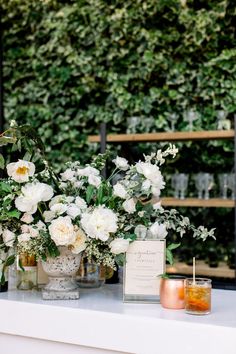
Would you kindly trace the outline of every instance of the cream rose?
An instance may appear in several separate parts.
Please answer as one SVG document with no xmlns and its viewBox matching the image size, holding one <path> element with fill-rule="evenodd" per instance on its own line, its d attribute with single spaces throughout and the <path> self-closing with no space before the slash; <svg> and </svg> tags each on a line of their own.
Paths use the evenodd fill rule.
<svg viewBox="0 0 236 354">
<path fill-rule="evenodd" d="M 117 196 L 122 199 L 126 199 L 128 195 L 126 190 L 122 184 L 120 183 L 116 183 L 113 187 L 113 193 L 116 197 Z"/>
<path fill-rule="evenodd" d="M 117 168 L 123 171 L 126 171 L 129 167 L 128 161 L 124 158 L 118 156 L 113 160 L 111 161 L 115 164 Z"/>
<path fill-rule="evenodd" d="M 53 220 L 52 221 L 48 229 L 49 229 L 49 233 L 51 237 L 57 246 L 66 246 L 74 243 L 76 236 L 72 222 L 70 217 L 68 216 L 64 216 L 66 217 L 59 217 Z"/>
<path fill-rule="evenodd" d="M 87 239 L 85 233 L 80 229 L 79 228 L 76 232 L 76 236 L 75 240 L 73 244 L 69 245 L 69 249 L 70 248 L 72 253 L 77 254 L 78 254 L 85 250 L 86 246 L 86 241 Z"/>
</svg>

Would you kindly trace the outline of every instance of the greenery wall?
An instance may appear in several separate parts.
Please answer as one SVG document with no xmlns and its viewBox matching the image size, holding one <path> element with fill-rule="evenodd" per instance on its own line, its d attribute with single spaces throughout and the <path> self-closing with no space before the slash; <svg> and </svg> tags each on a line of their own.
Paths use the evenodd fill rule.
<svg viewBox="0 0 236 354">
<path fill-rule="evenodd" d="M 125 132 L 127 118 L 133 116 L 154 117 L 156 131 L 171 130 L 167 118 L 172 111 L 179 115 L 177 130 L 186 130 L 186 124 L 183 120 L 183 110 L 195 107 L 200 114 L 194 129 L 214 129 L 216 125 L 216 109 L 227 109 L 231 121 L 236 108 L 236 9 L 235 0 L 76 0 L 0 0 L 3 27 L 5 100 L 5 117 L 7 122 L 13 118 L 19 123 L 29 123 L 36 127 L 47 146 L 47 151 L 53 164 L 61 165 L 69 158 L 86 160 L 96 147 L 88 147 L 86 140 L 87 134 L 96 133 L 100 122 L 107 122 L 109 132 Z M 172 167 L 183 172 L 195 172 L 202 170 L 216 173 L 230 171 L 233 165 L 232 144 L 224 142 L 210 142 L 198 145 L 189 143 L 182 148 L 181 156 Z M 153 145 L 130 146 L 133 156 L 148 148 L 157 148 Z M 225 211 L 218 211 L 231 227 L 232 214 L 225 215 Z M 204 211 L 202 216 L 204 220 L 213 218 Z M 232 240 L 232 226 L 227 237 Z"/>
</svg>

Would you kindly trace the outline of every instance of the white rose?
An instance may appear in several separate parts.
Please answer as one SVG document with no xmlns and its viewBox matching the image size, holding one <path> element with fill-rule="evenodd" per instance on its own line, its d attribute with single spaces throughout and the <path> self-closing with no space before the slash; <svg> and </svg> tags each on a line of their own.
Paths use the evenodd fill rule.
<svg viewBox="0 0 236 354">
<path fill-rule="evenodd" d="M 36 226 L 38 230 L 42 230 L 46 231 L 46 226 L 40 219 L 36 224 Z"/>
<path fill-rule="evenodd" d="M 73 243 L 75 240 L 76 235 L 74 229 L 71 219 L 68 215 L 64 217 L 59 217 L 56 219 L 52 220 L 51 224 L 48 229 L 49 229 L 49 233 L 51 237 L 54 241 L 57 246 L 66 246 Z"/>
<path fill-rule="evenodd" d="M 134 230 L 135 235 L 136 233 L 137 238 L 141 239 L 145 239 L 145 238 L 147 234 L 147 227 L 143 225 L 139 224 L 141 225 L 137 225 Z"/>
<path fill-rule="evenodd" d="M 69 245 L 69 249 L 70 248 L 72 253 L 77 254 L 78 254 L 85 250 L 86 246 L 86 241 L 87 239 L 85 233 L 80 229 L 79 228 L 76 232 L 76 236 L 75 240 L 73 244 Z"/>
<path fill-rule="evenodd" d="M 117 231 L 118 227 L 117 223 L 118 221 L 117 215 L 111 210 L 102 206 L 98 206 L 91 212 L 86 212 L 82 214 L 81 221 L 81 225 L 88 237 L 102 240 L 103 241 L 107 241 L 111 233 L 115 233 Z"/>
<path fill-rule="evenodd" d="M 113 194 L 116 196 L 120 197 L 122 199 L 126 199 L 128 195 L 126 190 L 122 184 L 120 183 L 118 183 L 114 185 L 113 188 Z"/>
<path fill-rule="evenodd" d="M 39 236 L 39 231 L 34 227 L 30 226 L 30 235 L 33 239 L 34 238 Z"/>
<path fill-rule="evenodd" d="M 132 198 L 130 199 L 129 199 L 124 202 L 123 201 L 122 207 L 123 205 L 124 210 L 130 214 L 134 213 L 136 210 L 136 206 L 135 202 L 133 198 Z"/>
<path fill-rule="evenodd" d="M 85 200 L 78 196 L 77 198 L 76 196 L 75 203 L 81 210 L 82 208 L 82 210 L 87 208 L 87 204 L 86 204 Z"/>
<path fill-rule="evenodd" d="M 49 207 L 51 210 L 51 207 L 55 204 L 61 203 L 63 201 L 64 197 L 64 195 L 57 195 L 55 196 L 50 200 Z"/>
<path fill-rule="evenodd" d="M 30 233 L 30 226 L 26 224 L 22 224 L 24 225 L 21 225 L 21 232 L 24 233 Z"/>
<path fill-rule="evenodd" d="M 81 211 L 79 207 L 75 204 L 70 204 L 67 208 L 67 215 L 71 217 L 73 219 L 74 219 L 81 214 Z"/>
<path fill-rule="evenodd" d="M 92 175 L 95 176 L 99 176 L 100 173 L 97 169 L 90 166 L 87 166 L 87 167 L 80 169 L 77 170 L 76 173 L 77 176 L 83 176 L 88 177 Z"/>
<path fill-rule="evenodd" d="M 82 181 L 75 181 L 74 183 L 73 181 L 73 186 L 74 188 L 78 188 L 78 189 L 82 187 L 83 183 Z"/>
<path fill-rule="evenodd" d="M 27 213 L 24 213 L 20 220 L 25 223 L 28 224 L 32 223 L 34 219 L 31 214 Z"/>
<path fill-rule="evenodd" d="M 21 243 L 28 242 L 30 239 L 30 234 L 28 233 L 22 233 L 24 234 L 20 234 L 18 237 L 18 242 Z"/>
<path fill-rule="evenodd" d="M 124 158 L 118 156 L 113 160 L 111 161 L 115 164 L 117 168 L 123 171 L 126 171 L 129 167 L 128 161 Z"/>
<path fill-rule="evenodd" d="M 72 196 L 67 196 L 65 199 L 67 203 L 72 203 L 73 202 L 75 198 Z"/>
<path fill-rule="evenodd" d="M 31 162 L 22 160 L 18 160 L 18 162 L 12 163 L 10 163 L 6 166 L 8 175 L 9 176 L 15 181 L 19 183 L 24 183 L 29 181 L 29 177 L 31 177 L 34 175 L 35 171 L 35 165 Z"/>
<path fill-rule="evenodd" d="M 111 252 L 114 254 L 116 254 L 125 253 L 127 250 L 129 246 L 129 240 L 121 238 L 117 238 L 112 241 L 109 246 L 111 248 Z"/>
<path fill-rule="evenodd" d="M 52 205 L 50 208 L 50 210 L 56 215 L 60 215 L 66 212 L 67 208 L 67 206 L 66 205 L 61 203 L 59 203 Z"/>
<path fill-rule="evenodd" d="M 102 181 L 101 182 L 101 178 L 100 176 L 90 175 L 89 175 L 88 179 L 88 183 L 91 185 L 95 186 L 97 188 L 99 187 Z"/>
<path fill-rule="evenodd" d="M 149 231 L 151 235 L 153 238 L 162 239 L 166 237 L 168 233 L 166 229 L 166 225 L 164 224 L 160 224 L 157 222 L 156 222 L 150 227 Z"/>
<path fill-rule="evenodd" d="M 7 229 L 6 228 L 3 232 L 2 236 L 4 244 L 8 247 L 13 247 L 15 239 L 15 233 L 14 233 Z"/>
<path fill-rule="evenodd" d="M 61 172 L 61 178 L 63 182 L 67 181 L 71 181 L 74 177 L 75 176 L 75 172 L 71 169 L 70 168 L 66 169 L 62 174 Z"/>
<path fill-rule="evenodd" d="M 155 192 L 164 188 L 165 187 L 165 183 L 162 175 L 158 166 L 156 165 L 154 165 L 148 162 L 139 162 L 136 164 L 136 168 L 137 172 L 145 176 L 146 179 L 150 181 L 153 187 L 155 187 Z M 145 187 L 147 186 L 147 182 L 144 186 Z"/>
<path fill-rule="evenodd" d="M 56 216 L 54 212 L 50 210 L 51 211 L 44 211 L 43 215 L 44 219 L 45 222 L 47 223 L 52 221 L 55 217 Z"/>
</svg>

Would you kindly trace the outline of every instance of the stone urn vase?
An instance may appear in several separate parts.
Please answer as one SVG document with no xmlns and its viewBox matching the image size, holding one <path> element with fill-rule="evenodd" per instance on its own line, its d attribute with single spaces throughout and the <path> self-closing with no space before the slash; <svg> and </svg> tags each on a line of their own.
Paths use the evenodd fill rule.
<svg viewBox="0 0 236 354">
<path fill-rule="evenodd" d="M 43 261 L 42 264 L 43 269 L 48 276 L 49 281 L 42 291 L 42 298 L 45 300 L 60 300 L 79 299 L 79 291 L 78 286 L 75 280 L 75 276 L 80 266 L 81 258 L 81 254 L 74 254 L 66 247 L 59 247 L 60 255 L 54 258 L 48 258 L 47 261 Z"/>
</svg>

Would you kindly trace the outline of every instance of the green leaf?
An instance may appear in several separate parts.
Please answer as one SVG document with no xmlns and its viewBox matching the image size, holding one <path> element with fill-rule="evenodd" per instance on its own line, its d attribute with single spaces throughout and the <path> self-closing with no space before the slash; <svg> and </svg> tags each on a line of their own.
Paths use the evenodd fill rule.
<svg viewBox="0 0 236 354">
<path fill-rule="evenodd" d="M 169 245 L 168 245 L 167 249 L 171 251 L 178 248 L 181 244 L 182 243 L 176 243 L 178 244 L 173 243 Z"/>
<path fill-rule="evenodd" d="M 1 183 L 0 181 L 0 190 L 8 193 L 11 193 L 12 190 L 10 185 L 2 181 Z"/>
<path fill-rule="evenodd" d="M 166 258 L 168 262 L 172 265 L 173 265 L 174 261 L 172 252 L 167 248 L 166 251 Z"/>
<path fill-rule="evenodd" d="M 87 187 L 86 194 L 86 200 L 88 204 L 89 204 L 93 196 L 95 188 L 93 187 L 95 186 L 91 186 L 91 185 Z"/>
<path fill-rule="evenodd" d="M 4 169 L 5 165 L 5 160 L 2 154 L 0 154 L 0 169 Z"/>
<path fill-rule="evenodd" d="M 98 188 L 97 195 L 97 204 L 102 204 L 103 200 L 103 185 L 102 185 Z"/>
<path fill-rule="evenodd" d="M 7 213 L 7 214 L 9 217 L 19 219 L 21 214 L 18 210 L 13 210 L 8 212 Z"/>
<path fill-rule="evenodd" d="M 15 255 L 12 255 L 10 256 L 5 260 L 4 265 L 5 267 L 10 266 L 13 264 L 14 264 L 15 260 Z"/>
</svg>

